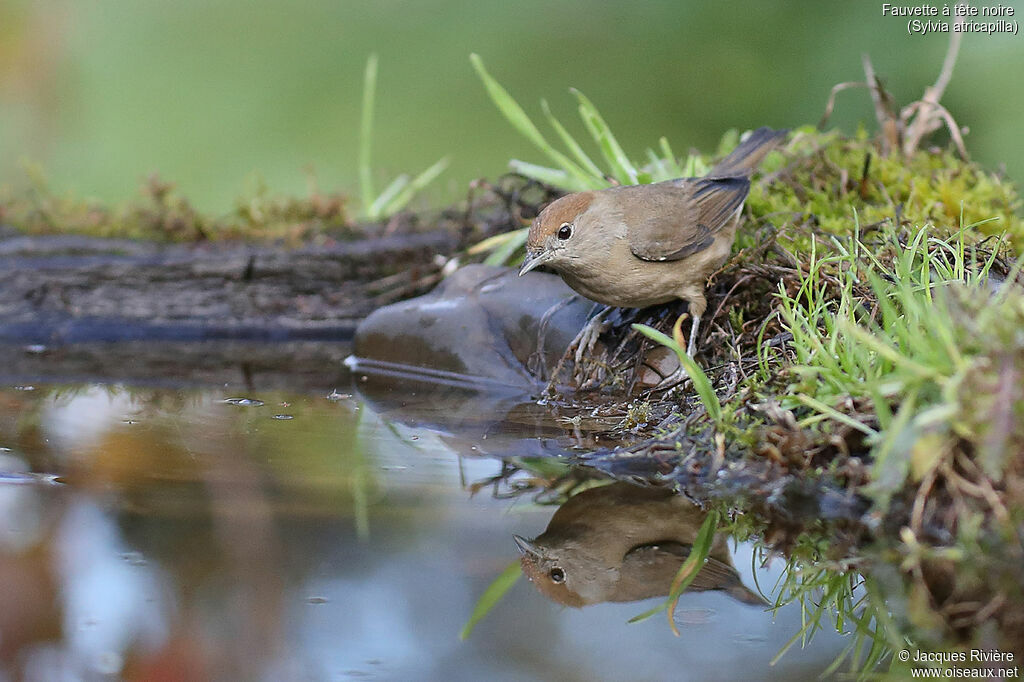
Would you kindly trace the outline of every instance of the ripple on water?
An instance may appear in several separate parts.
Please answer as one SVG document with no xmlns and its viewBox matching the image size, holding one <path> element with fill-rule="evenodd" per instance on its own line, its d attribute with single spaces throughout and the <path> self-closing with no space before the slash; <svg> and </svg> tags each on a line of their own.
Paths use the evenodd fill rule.
<svg viewBox="0 0 1024 682">
<path fill-rule="evenodd" d="M 258 407 L 264 405 L 264 402 L 260 400 L 241 397 L 237 397 L 233 398 L 229 398 L 224 400 L 225 403 L 243 407 Z"/>
</svg>

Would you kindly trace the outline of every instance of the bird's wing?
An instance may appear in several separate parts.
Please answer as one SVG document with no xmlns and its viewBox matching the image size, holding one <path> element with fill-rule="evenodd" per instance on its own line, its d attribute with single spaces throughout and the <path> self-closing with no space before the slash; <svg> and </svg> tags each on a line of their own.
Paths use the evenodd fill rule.
<svg viewBox="0 0 1024 682">
<path fill-rule="evenodd" d="M 750 186 L 749 180 L 742 176 L 687 178 L 642 187 L 651 189 L 637 195 L 634 201 L 624 202 L 623 220 L 628 227 L 629 242 L 632 253 L 640 259 L 651 261 L 666 261 L 679 260 L 697 253 L 711 246 L 718 232 L 728 225 L 748 194 Z"/>
<path fill-rule="evenodd" d="M 630 575 L 638 578 L 642 576 L 653 581 L 674 575 L 690 553 L 692 546 L 672 541 L 662 541 L 632 548 L 625 554 L 620 575 Z M 734 568 L 709 556 L 688 588 L 694 591 L 725 589 L 739 581 L 739 576 Z M 661 584 L 662 589 L 668 586 Z"/>
</svg>

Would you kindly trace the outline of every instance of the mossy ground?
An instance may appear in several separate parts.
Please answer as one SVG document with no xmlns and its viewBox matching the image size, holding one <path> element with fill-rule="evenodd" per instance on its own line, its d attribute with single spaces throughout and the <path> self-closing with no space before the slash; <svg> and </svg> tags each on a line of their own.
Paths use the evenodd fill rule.
<svg viewBox="0 0 1024 682">
<path fill-rule="evenodd" d="M 820 237 L 827 235 L 847 236 L 853 233 L 855 212 L 862 228 L 888 222 L 901 226 L 930 225 L 939 233 L 951 234 L 962 226 L 980 224 L 970 235 L 973 242 L 977 236 L 1007 235 L 1016 251 L 1024 250 L 1024 224 L 1018 214 L 1022 202 L 1016 186 L 1008 178 L 961 159 L 953 149 L 935 147 L 919 150 L 908 157 L 898 154 L 883 155 L 874 140 L 863 129 L 850 139 L 835 132 L 819 133 L 807 126 L 794 132 L 785 155 L 771 155 L 762 165 L 762 179 L 754 185 L 747 203 L 749 214 L 780 225 L 783 230 L 787 221 L 811 220 L 812 233 Z M 750 245 L 753 234 L 749 230 L 738 236 L 739 245 Z M 798 246 L 807 247 L 805 240 L 798 240 Z"/>
<path fill-rule="evenodd" d="M 0 222 L 28 235 L 71 234 L 93 237 L 139 239 L 163 242 L 186 242 L 223 240 L 278 241 L 296 243 L 326 235 L 344 238 L 356 235 L 357 231 L 346 211 L 347 200 L 342 194 L 320 192 L 313 182 L 307 197 L 273 197 L 263 188 L 257 188 L 249 195 L 238 199 L 234 210 L 227 215 L 215 216 L 202 214 L 168 182 L 154 174 L 143 183 L 136 200 L 112 207 L 52 191 L 39 169 L 30 168 L 25 181 L 18 183 L 18 189 L 0 186 Z"/>
</svg>

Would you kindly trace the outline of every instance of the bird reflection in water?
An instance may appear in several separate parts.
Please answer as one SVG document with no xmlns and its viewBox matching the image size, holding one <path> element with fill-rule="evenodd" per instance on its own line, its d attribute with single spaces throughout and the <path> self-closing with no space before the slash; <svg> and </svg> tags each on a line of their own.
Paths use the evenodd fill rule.
<svg viewBox="0 0 1024 682">
<path fill-rule="evenodd" d="M 667 595 L 674 577 L 689 554 L 706 514 L 687 499 L 668 490 L 618 482 L 585 490 L 573 496 L 556 511 L 544 532 L 532 541 L 519 536 L 513 536 L 520 550 L 523 573 L 545 596 L 561 604 L 577 607 L 603 602 L 627 602 Z M 690 585 L 688 591 L 721 590 L 743 603 L 763 606 L 768 605 L 761 596 L 743 585 L 731 559 L 724 535 L 720 534 L 714 540 L 707 560 Z"/>
</svg>

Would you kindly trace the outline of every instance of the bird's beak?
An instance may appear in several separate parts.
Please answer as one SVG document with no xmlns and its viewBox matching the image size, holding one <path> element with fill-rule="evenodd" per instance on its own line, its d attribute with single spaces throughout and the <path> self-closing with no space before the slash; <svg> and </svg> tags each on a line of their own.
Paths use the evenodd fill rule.
<svg viewBox="0 0 1024 682">
<path fill-rule="evenodd" d="M 552 255 L 551 251 L 543 251 L 534 253 L 528 251 L 525 259 L 518 273 L 521 276 L 530 271 L 542 265 L 551 259 Z"/>
<path fill-rule="evenodd" d="M 513 538 L 520 552 L 524 555 L 536 558 L 540 558 L 541 554 L 539 548 L 528 540 L 518 535 L 513 535 Z"/>
</svg>

